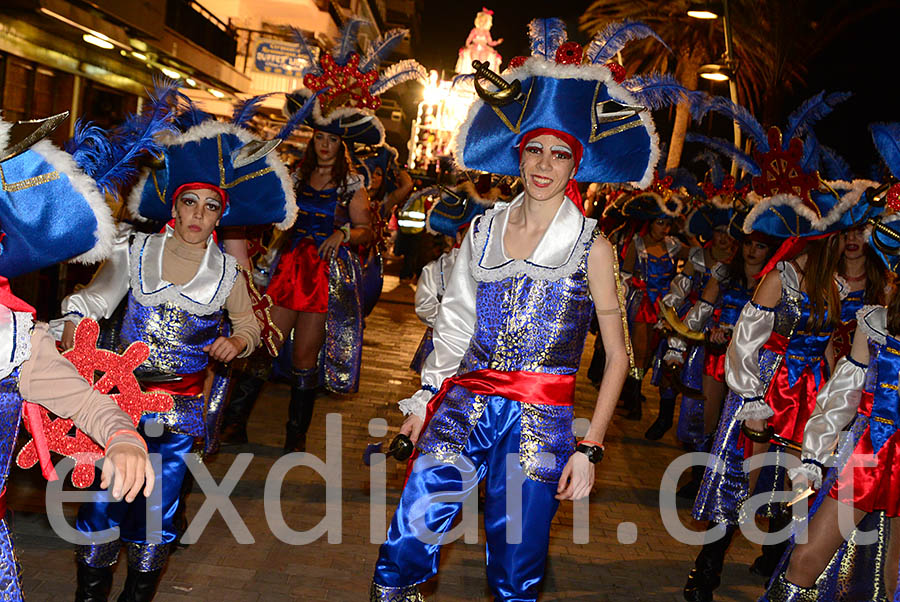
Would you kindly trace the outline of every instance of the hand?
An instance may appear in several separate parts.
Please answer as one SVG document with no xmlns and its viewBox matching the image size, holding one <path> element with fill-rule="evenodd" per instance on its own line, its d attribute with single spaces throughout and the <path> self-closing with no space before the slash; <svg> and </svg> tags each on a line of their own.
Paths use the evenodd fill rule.
<svg viewBox="0 0 900 602">
<path fill-rule="evenodd" d="M 242 352 L 246 345 L 245 341 L 237 337 L 219 337 L 210 345 L 205 346 L 202 350 L 208 353 L 212 359 L 225 363 L 230 362 Z"/>
<path fill-rule="evenodd" d="M 767 420 L 763 419 L 754 419 L 752 420 L 745 420 L 744 422 L 749 429 L 756 431 L 765 431 L 767 424 Z"/>
<path fill-rule="evenodd" d="M 101 488 L 106 489 L 113 482 L 112 497 L 117 500 L 122 499 L 123 495 L 126 502 L 132 502 L 140 491 L 143 484 L 143 496 L 149 496 L 155 484 L 155 475 L 147 453 L 137 446 L 125 443 L 111 445 L 107 450 L 101 473 Z"/>
<path fill-rule="evenodd" d="M 76 326 L 72 321 L 66 321 L 64 325 L 61 341 L 64 350 L 70 350 L 74 345 L 74 338 Z"/>
<path fill-rule="evenodd" d="M 719 344 L 726 344 L 728 341 L 726 330 L 721 328 L 716 327 L 711 329 L 709 338 L 712 343 Z"/>
<path fill-rule="evenodd" d="M 414 444 L 416 444 L 424 424 L 424 420 L 415 414 L 409 414 L 401 426 L 400 430 L 400 434 L 407 435 Z"/>
<path fill-rule="evenodd" d="M 576 451 L 570 457 L 563 471 L 558 486 L 556 500 L 578 500 L 588 496 L 594 484 L 595 474 L 595 466 L 590 462 L 585 454 Z"/>
<path fill-rule="evenodd" d="M 342 243 L 344 238 L 343 230 L 336 230 L 319 246 L 318 251 L 319 256 L 324 260 L 329 261 L 336 255 L 338 249 Z"/>
</svg>

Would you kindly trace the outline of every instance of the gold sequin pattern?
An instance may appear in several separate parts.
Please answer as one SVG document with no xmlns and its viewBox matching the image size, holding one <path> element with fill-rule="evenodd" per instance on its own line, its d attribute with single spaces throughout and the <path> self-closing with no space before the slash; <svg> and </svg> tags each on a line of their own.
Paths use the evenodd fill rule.
<svg viewBox="0 0 900 602">
<path fill-rule="evenodd" d="M 52 181 L 58 180 L 60 176 L 59 172 L 55 171 L 28 178 L 17 182 L 7 183 L 2 166 L 0 166 L 0 182 L 4 191 L 9 192 L 17 192 L 31 188 Z"/>
</svg>

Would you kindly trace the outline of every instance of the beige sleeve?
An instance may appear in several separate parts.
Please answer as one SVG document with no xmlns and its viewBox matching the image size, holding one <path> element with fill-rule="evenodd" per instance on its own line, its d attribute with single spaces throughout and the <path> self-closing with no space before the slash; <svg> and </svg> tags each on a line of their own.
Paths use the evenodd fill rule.
<svg viewBox="0 0 900 602">
<path fill-rule="evenodd" d="M 140 436 L 136 434 L 131 418 L 109 397 L 94 390 L 78 372 L 74 365 L 60 355 L 45 323 L 36 323 L 31 338 L 32 347 L 31 357 L 22 364 L 19 377 L 19 390 L 24 400 L 42 405 L 59 417 L 72 419 L 77 427 L 87 434 L 102 447 L 117 431 L 132 431 L 133 435 L 124 434 L 115 437 L 115 443 L 126 442 L 144 449 Z"/>
<path fill-rule="evenodd" d="M 232 325 L 232 336 L 239 337 L 246 343 L 246 347 L 238 357 L 245 357 L 251 354 L 260 343 L 261 327 L 252 309 L 252 305 L 247 286 L 245 275 L 239 271 L 237 279 L 225 303 L 225 307 Z"/>
</svg>

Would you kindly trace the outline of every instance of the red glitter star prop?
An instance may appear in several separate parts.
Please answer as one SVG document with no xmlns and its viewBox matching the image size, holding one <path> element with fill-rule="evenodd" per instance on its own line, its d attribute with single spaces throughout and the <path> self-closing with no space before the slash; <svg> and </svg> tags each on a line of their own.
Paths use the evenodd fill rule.
<svg viewBox="0 0 900 602">
<path fill-rule="evenodd" d="M 378 71 L 373 69 L 364 73 L 358 69 L 360 58 L 356 52 L 351 55 L 345 66 L 338 65 L 330 53 L 324 53 L 320 62 L 323 73 L 319 76 L 309 73 L 304 76 L 304 85 L 314 92 L 328 88 L 319 97 L 319 101 L 324 113 L 328 113 L 335 109 L 343 107 L 366 108 L 373 110 L 378 109 L 381 103 L 380 98 L 370 93 L 370 87 L 378 80 Z"/>
<path fill-rule="evenodd" d="M 808 172 L 803 169 L 800 164 L 803 154 L 803 142 L 797 138 L 791 139 L 786 150 L 782 149 L 782 135 L 778 127 L 771 127 L 767 134 L 770 150 L 764 154 L 754 150 L 754 158 L 762 170 L 761 174 L 752 178 L 753 190 L 762 197 L 767 197 L 779 194 L 793 194 L 802 200 L 805 204 L 812 206 L 810 192 L 819 187 L 819 177 L 817 172 Z"/>
<path fill-rule="evenodd" d="M 158 392 L 146 393 L 142 391 L 133 370 L 146 360 L 149 354 L 149 348 L 144 342 L 135 342 L 121 354 L 95 347 L 99 334 L 99 324 L 91 319 L 83 319 L 76 329 L 74 347 L 63 354 L 76 368 L 81 376 L 100 393 L 107 394 L 115 388 L 117 392 L 109 395 L 129 416 L 136 428 L 144 412 L 166 412 L 173 408 L 172 396 Z M 29 412 L 39 412 L 43 433 L 49 450 L 75 459 L 76 465 L 72 473 L 72 483 L 79 488 L 85 488 L 94 481 L 94 462 L 104 456 L 104 450 L 78 428 L 73 430 L 74 424 L 71 419 L 52 417 L 46 408 L 27 402 Z M 25 444 L 17 456 L 16 463 L 21 468 L 32 468 L 39 460 L 39 452 L 34 438 Z M 94 380 L 97 373 L 101 376 Z"/>
<path fill-rule="evenodd" d="M 900 211 L 900 184 L 895 184 L 887 191 L 885 198 L 887 209 L 896 212 Z"/>
</svg>

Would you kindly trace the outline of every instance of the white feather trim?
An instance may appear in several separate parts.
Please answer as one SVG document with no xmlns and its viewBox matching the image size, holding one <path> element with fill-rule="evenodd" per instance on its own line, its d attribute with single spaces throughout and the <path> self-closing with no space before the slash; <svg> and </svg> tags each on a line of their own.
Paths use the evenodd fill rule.
<svg viewBox="0 0 900 602">
<path fill-rule="evenodd" d="M 778 206 L 789 206 L 799 215 L 809 221 L 814 229 L 823 229 L 816 226 L 820 223 L 821 219 L 814 211 L 805 205 L 799 197 L 789 194 L 778 194 L 773 196 L 765 198 L 759 201 L 748 214 L 744 221 L 743 228 L 744 232 L 748 234 L 753 233 L 753 225 L 757 219 L 770 208 Z"/>
<path fill-rule="evenodd" d="M 879 344 L 885 344 L 887 334 L 887 310 L 884 306 L 876 305 L 865 305 L 857 311 L 856 316 L 858 328 L 871 340 Z"/>
<path fill-rule="evenodd" d="M 573 79 L 589 81 L 601 81 L 606 85 L 611 97 L 626 104 L 639 104 L 633 95 L 625 88 L 616 82 L 609 69 L 600 65 L 562 65 L 546 60 L 541 57 L 531 57 L 516 69 L 504 73 L 504 77 L 509 81 L 534 76 L 552 77 L 558 79 Z M 654 123 L 648 109 L 639 114 L 650 138 L 650 155 L 642 179 L 631 183 L 638 188 L 644 188 L 652 184 L 654 172 L 660 156 L 659 142 Z M 485 103 L 478 98 L 470 107 L 465 120 L 458 130 L 457 136 L 452 139 L 450 147 L 456 161 L 462 169 L 470 169 L 464 164 L 462 151 L 471 125 L 476 114 Z"/>
<path fill-rule="evenodd" d="M 819 229 L 825 229 L 837 222 L 848 211 L 857 204 L 862 197 L 865 191 L 870 187 L 876 187 L 880 185 L 875 182 L 867 180 L 853 180 L 852 182 L 842 181 L 826 182 L 830 187 L 841 195 L 840 200 L 835 206 L 820 222 L 821 226 Z"/>
<path fill-rule="evenodd" d="M 146 222 L 148 219 L 140 215 L 139 211 L 139 207 L 142 195 L 146 182 L 150 175 L 150 168 L 143 168 L 137 182 L 132 188 L 127 199 L 127 207 L 132 218 L 138 221 Z"/>
<path fill-rule="evenodd" d="M 70 261 L 89 264 L 104 260 L 112 250 L 113 240 L 115 236 L 115 225 L 110 208 L 106 202 L 104 196 L 98 189 L 93 179 L 88 176 L 79 168 L 70 154 L 58 148 L 47 140 L 41 140 L 29 148 L 37 153 L 50 163 L 53 168 L 67 176 L 72 187 L 85 199 L 92 211 L 97 222 L 97 226 L 94 232 L 95 242 L 92 248 L 78 256 L 71 258 Z"/>
</svg>

